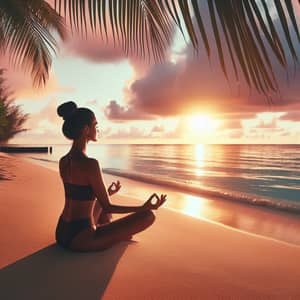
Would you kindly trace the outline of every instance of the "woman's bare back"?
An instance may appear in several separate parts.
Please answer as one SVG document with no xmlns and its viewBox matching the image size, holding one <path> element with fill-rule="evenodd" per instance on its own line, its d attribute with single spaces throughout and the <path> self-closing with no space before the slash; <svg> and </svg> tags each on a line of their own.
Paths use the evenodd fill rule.
<svg viewBox="0 0 300 300">
<path fill-rule="evenodd" d="M 60 159 L 59 165 L 60 175 L 63 183 L 68 183 L 83 186 L 87 186 L 90 184 L 89 179 L 91 175 L 91 169 L 88 167 L 90 163 L 88 157 L 74 158 L 71 157 L 69 153 Z M 62 218 L 66 221 L 70 221 L 85 218 L 91 218 L 93 217 L 92 213 L 95 205 L 95 200 L 77 201 L 71 198 L 67 197 L 65 199 L 65 205 L 62 214 Z"/>
<path fill-rule="evenodd" d="M 62 157 L 59 162 L 59 167 L 60 175 L 63 181 L 66 182 L 82 185 L 86 185 L 90 184 L 89 179 L 91 175 L 92 177 L 91 170 L 89 167 L 91 163 L 90 158 L 82 156 L 83 157 L 72 157 L 68 152 L 68 154 Z"/>
</svg>

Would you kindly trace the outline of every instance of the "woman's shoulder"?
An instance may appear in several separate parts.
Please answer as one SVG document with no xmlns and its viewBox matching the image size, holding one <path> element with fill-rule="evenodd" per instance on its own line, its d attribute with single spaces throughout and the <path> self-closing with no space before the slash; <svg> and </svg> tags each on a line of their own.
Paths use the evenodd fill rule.
<svg viewBox="0 0 300 300">
<path fill-rule="evenodd" d="M 99 163 L 97 159 L 90 157 L 83 157 L 85 158 L 81 158 L 78 160 L 72 160 L 73 163 L 81 168 L 85 169 L 86 168 L 89 170 L 94 169 L 98 169 L 99 167 Z M 59 164 L 60 168 L 64 166 L 67 166 L 69 161 L 70 161 L 70 156 L 67 154 L 66 154 L 59 159 Z"/>
<path fill-rule="evenodd" d="M 99 163 L 97 159 L 89 157 L 87 159 L 87 163 L 88 163 L 90 167 L 96 168 L 99 167 Z"/>
<path fill-rule="evenodd" d="M 65 163 L 66 159 L 66 155 L 62 156 L 59 160 L 59 166 L 63 165 Z"/>
</svg>

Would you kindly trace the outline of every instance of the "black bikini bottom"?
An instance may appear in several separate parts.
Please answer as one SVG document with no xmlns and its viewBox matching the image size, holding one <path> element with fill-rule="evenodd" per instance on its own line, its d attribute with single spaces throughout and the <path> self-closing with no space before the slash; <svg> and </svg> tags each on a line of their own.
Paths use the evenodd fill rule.
<svg viewBox="0 0 300 300">
<path fill-rule="evenodd" d="M 73 221 L 68 222 L 64 221 L 60 216 L 56 229 L 56 235 L 55 233 L 57 243 L 62 246 L 67 248 L 70 244 L 74 237 L 80 232 L 85 229 L 90 228 L 92 227 L 90 219 L 81 219 Z"/>
</svg>

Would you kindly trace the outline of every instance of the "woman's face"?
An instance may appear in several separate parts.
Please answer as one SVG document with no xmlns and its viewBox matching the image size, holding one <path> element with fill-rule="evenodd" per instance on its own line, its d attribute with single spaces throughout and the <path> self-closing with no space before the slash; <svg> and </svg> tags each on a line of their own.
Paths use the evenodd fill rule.
<svg viewBox="0 0 300 300">
<path fill-rule="evenodd" d="M 98 124 L 96 118 L 94 117 L 91 125 L 87 127 L 89 128 L 88 134 L 87 137 L 88 142 L 89 140 L 94 141 L 96 142 L 97 140 L 97 136 L 98 132 L 97 125 Z"/>
</svg>

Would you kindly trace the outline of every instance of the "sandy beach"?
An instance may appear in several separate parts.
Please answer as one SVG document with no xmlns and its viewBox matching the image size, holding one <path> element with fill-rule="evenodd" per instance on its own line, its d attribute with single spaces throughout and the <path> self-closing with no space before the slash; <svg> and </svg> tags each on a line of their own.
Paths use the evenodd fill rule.
<svg viewBox="0 0 300 300">
<path fill-rule="evenodd" d="M 62 209 L 64 200 L 63 187 L 57 172 L 31 163 L 22 159 L 0 154 L 0 159 L 9 160 L 10 166 L 11 180 L 0 180 L 1 222 L 0 265 L 1 269 L 0 284 L 0 299 L 300 299 L 299 285 L 300 281 L 300 247 L 251 234 L 174 212 L 166 208 L 156 211 L 156 221 L 149 229 L 135 236 L 132 241 L 121 243 L 112 248 L 102 252 L 86 253 L 76 253 L 63 250 L 55 244 L 54 233 L 57 220 Z M 117 195 L 111 198 L 114 203 L 131 204 L 138 204 L 138 201 L 127 196 Z M 127 189 L 135 189 L 134 184 Z"/>
</svg>

